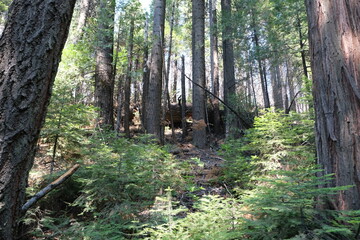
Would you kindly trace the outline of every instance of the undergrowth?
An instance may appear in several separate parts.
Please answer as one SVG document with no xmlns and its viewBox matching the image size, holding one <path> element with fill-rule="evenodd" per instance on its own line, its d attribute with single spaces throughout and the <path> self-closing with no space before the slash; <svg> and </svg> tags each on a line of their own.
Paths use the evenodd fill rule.
<svg viewBox="0 0 360 240">
<path fill-rule="evenodd" d="M 211 195 L 202 197 L 195 202 L 192 209 L 187 209 L 179 203 L 179 196 L 189 188 L 189 174 L 191 170 L 191 161 L 177 160 L 163 148 L 154 143 L 146 136 L 133 140 L 129 140 L 110 133 L 96 132 L 83 143 L 82 160 L 83 166 L 68 185 L 48 195 L 40 206 L 50 205 L 57 198 L 68 193 L 73 188 L 73 199 L 69 198 L 64 212 L 58 212 L 53 208 L 50 214 L 38 208 L 29 212 L 28 222 L 36 226 L 36 235 L 40 237 L 67 239 L 145 239 L 184 240 L 259 239 L 354 239 L 358 236 L 357 229 L 360 223 L 359 211 L 345 212 L 318 208 L 323 202 L 339 191 L 345 191 L 350 187 L 322 188 L 317 187 L 333 180 L 331 175 L 322 176 L 321 171 L 315 163 L 313 121 L 309 115 L 292 113 L 288 114 L 270 109 L 263 112 L 255 119 L 254 128 L 248 130 L 243 138 L 226 142 L 222 147 L 221 154 L 225 160 L 222 178 L 217 182 L 222 182 L 228 186 L 228 195 L 224 196 Z"/>
</svg>

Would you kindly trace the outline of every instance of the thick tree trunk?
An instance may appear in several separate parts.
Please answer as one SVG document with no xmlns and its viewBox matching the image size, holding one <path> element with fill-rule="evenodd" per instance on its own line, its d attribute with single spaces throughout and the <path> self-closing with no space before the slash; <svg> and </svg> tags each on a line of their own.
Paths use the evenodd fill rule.
<svg viewBox="0 0 360 240">
<path fill-rule="evenodd" d="M 27 183 L 28 173 L 32 166 L 39 133 L 44 121 L 53 83 L 57 70 L 62 50 L 66 40 L 75 2 L 75 0 L 14 0 L 10 8 L 8 21 L 0 40 L 0 165 L 0 240 L 11 240 L 15 238 L 14 234 L 17 222 L 21 214 L 21 207 L 24 202 L 25 190 Z"/>
<path fill-rule="evenodd" d="M 163 65 L 163 54 L 164 32 L 165 8 L 166 0 L 154 0 L 154 11 L 153 34 L 153 39 L 151 57 L 150 75 L 146 103 L 145 118 L 145 128 L 147 133 L 155 135 L 157 139 L 161 140 L 161 101 Z"/>
<path fill-rule="evenodd" d="M 234 60 L 233 41 L 232 37 L 233 31 L 232 24 L 232 19 L 231 0 L 221 0 L 221 5 L 223 24 L 222 39 L 223 37 L 223 57 L 224 79 L 224 98 L 226 105 L 233 106 L 232 102 L 234 99 L 236 92 L 236 88 L 234 68 Z M 240 126 L 237 125 L 236 117 L 227 109 L 225 110 L 226 120 L 226 136 L 236 137 L 236 132 Z"/>
<path fill-rule="evenodd" d="M 218 40 L 217 33 L 218 35 L 217 24 L 217 11 L 216 7 L 217 1 L 215 0 L 209 0 L 210 30 L 210 68 L 211 75 L 210 75 L 212 86 L 212 93 L 219 97 L 220 90 L 219 79 L 219 66 L 218 45 Z M 214 131 L 216 134 L 220 134 L 221 130 L 220 116 L 219 103 L 218 99 L 212 97 L 214 108 Z"/>
<path fill-rule="evenodd" d="M 309 25 L 310 48 L 312 61 L 313 83 L 316 117 L 316 137 L 318 161 L 324 168 L 324 174 L 335 173 L 335 178 L 331 186 L 355 185 L 347 191 L 340 191 L 335 198 L 334 206 L 339 209 L 360 209 L 360 203 L 360 91 L 359 87 L 360 83 L 360 2 L 356 0 L 306 0 Z"/>
<path fill-rule="evenodd" d="M 113 74 L 113 38 L 114 26 L 113 17 L 115 5 L 114 0 L 108 1 L 104 0 L 100 0 L 100 3 L 98 13 L 98 19 L 99 23 L 97 36 L 96 51 L 95 87 L 95 94 L 96 104 L 99 109 L 99 125 L 108 129 L 114 129 L 113 104 L 114 83 Z"/>
<path fill-rule="evenodd" d="M 206 135 L 206 127 L 207 125 L 205 119 L 205 92 L 203 88 L 205 87 L 205 43 L 204 32 L 205 4 L 204 0 L 193 0 L 192 3 L 192 61 L 193 81 L 201 87 L 194 85 L 193 89 L 193 141 L 194 145 L 200 148 L 205 147 L 207 142 Z"/>
</svg>

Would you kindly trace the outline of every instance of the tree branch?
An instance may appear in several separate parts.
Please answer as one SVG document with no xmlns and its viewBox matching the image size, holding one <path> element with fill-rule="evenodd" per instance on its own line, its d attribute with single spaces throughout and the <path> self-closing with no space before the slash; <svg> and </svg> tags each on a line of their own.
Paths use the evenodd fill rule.
<svg viewBox="0 0 360 240">
<path fill-rule="evenodd" d="M 50 184 L 37 193 L 23 205 L 21 209 L 22 213 L 24 213 L 32 206 L 43 197 L 48 193 L 54 189 L 65 181 L 72 175 L 75 173 L 80 166 L 79 164 L 74 165 L 74 166 L 61 176 Z"/>
<path fill-rule="evenodd" d="M 237 118 L 238 118 L 245 128 L 251 128 L 252 126 L 252 124 L 245 120 L 239 113 L 217 96 L 207 89 L 196 83 L 186 75 L 185 76 L 186 78 L 198 87 L 199 87 L 205 91 L 207 93 L 211 95 L 218 100 L 227 108 L 233 113 L 235 114 Z"/>
<path fill-rule="evenodd" d="M 285 114 L 289 114 L 290 111 L 293 104 L 294 104 L 295 100 L 297 97 L 297 95 L 301 93 L 301 91 L 298 91 L 293 98 L 288 108 L 286 109 Z"/>
</svg>

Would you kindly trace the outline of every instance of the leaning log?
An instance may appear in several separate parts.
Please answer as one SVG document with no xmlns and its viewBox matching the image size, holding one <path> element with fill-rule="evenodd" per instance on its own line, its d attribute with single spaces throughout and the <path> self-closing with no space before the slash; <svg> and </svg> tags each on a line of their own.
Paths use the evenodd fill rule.
<svg viewBox="0 0 360 240">
<path fill-rule="evenodd" d="M 79 164 L 74 165 L 74 166 L 61 176 L 50 184 L 37 193 L 22 206 L 21 211 L 24 213 L 32 206 L 43 197 L 58 186 L 60 185 L 67 180 L 70 176 L 74 174 L 80 166 Z"/>
</svg>

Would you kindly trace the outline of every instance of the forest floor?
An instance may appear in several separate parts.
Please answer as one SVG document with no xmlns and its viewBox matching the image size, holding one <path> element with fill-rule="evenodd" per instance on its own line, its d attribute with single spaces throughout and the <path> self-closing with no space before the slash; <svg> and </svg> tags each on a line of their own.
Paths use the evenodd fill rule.
<svg viewBox="0 0 360 240">
<path fill-rule="evenodd" d="M 209 143 L 207 148 L 202 149 L 198 148 L 191 143 L 191 133 L 183 142 L 181 139 L 181 130 L 175 131 L 176 137 L 176 142 L 170 151 L 175 157 L 181 161 L 187 161 L 193 163 L 192 171 L 190 174 L 193 178 L 193 183 L 195 186 L 195 190 L 191 192 L 184 192 L 179 200 L 181 204 L 191 209 L 194 199 L 194 195 L 198 198 L 207 195 L 231 195 L 227 187 L 226 183 L 221 180 L 221 177 L 223 173 L 223 165 L 226 160 L 221 157 L 218 152 L 223 141 L 223 138 L 217 138 L 212 135 L 208 136 Z M 165 132 L 167 141 L 168 142 L 172 142 L 171 134 L 171 130 Z"/>
<path fill-rule="evenodd" d="M 179 129 L 175 130 L 175 140 L 171 136 L 171 130 L 168 129 L 165 133 L 165 138 L 166 144 L 170 145 L 170 150 L 168 151 L 181 161 L 186 161 L 192 163 L 192 170 L 189 174 L 193 179 L 196 191 L 189 193 L 184 193 L 181 200 L 187 207 L 192 204 L 188 198 L 187 194 L 195 195 L 199 197 L 210 194 L 226 195 L 229 194 L 226 184 L 221 181 L 219 177 L 222 175 L 222 167 L 225 161 L 218 153 L 220 146 L 223 142 L 223 138 L 218 138 L 212 135 L 208 136 L 209 147 L 202 149 L 200 149 L 194 146 L 191 142 L 191 131 L 185 139 L 181 139 L 181 130 Z M 29 176 L 29 186 L 35 185 L 42 181 L 42 177 L 50 173 L 51 157 L 48 152 L 51 147 L 49 144 L 43 143 L 38 145 L 38 151 L 35 159 L 34 164 Z M 68 164 L 54 164 L 54 172 L 65 170 L 65 166 L 69 167 Z"/>
<path fill-rule="evenodd" d="M 202 149 L 195 147 L 191 142 L 191 131 L 186 139 L 181 139 L 181 130 L 175 130 L 175 139 L 171 139 L 171 130 L 167 130 L 165 136 L 166 144 L 166 148 L 174 157 L 180 161 L 186 162 L 190 164 L 189 172 L 187 174 L 189 183 L 192 187 L 178 193 L 175 201 L 186 208 L 191 212 L 196 211 L 193 206 L 196 201 L 202 197 L 208 195 L 216 195 L 227 196 L 231 195 L 226 184 L 221 177 L 223 174 L 223 167 L 225 160 L 219 154 L 220 146 L 224 140 L 221 137 L 217 138 L 212 135 L 208 136 L 209 147 Z M 50 179 L 44 177 L 50 173 L 51 157 L 49 154 L 50 145 L 46 143 L 42 143 L 38 145 L 38 150 L 33 167 L 30 173 L 29 180 L 29 186 L 33 187 L 37 185 L 45 186 L 49 183 L 44 182 Z M 54 164 L 54 173 L 61 171 L 71 167 L 71 163 Z M 53 203 L 54 206 L 48 206 L 51 208 L 56 205 L 63 206 L 63 204 L 57 204 Z M 156 208 L 156 200 L 153 207 Z M 60 208 L 57 212 L 61 212 Z M 49 233 L 51 236 L 51 231 Z"/>
</svg>

